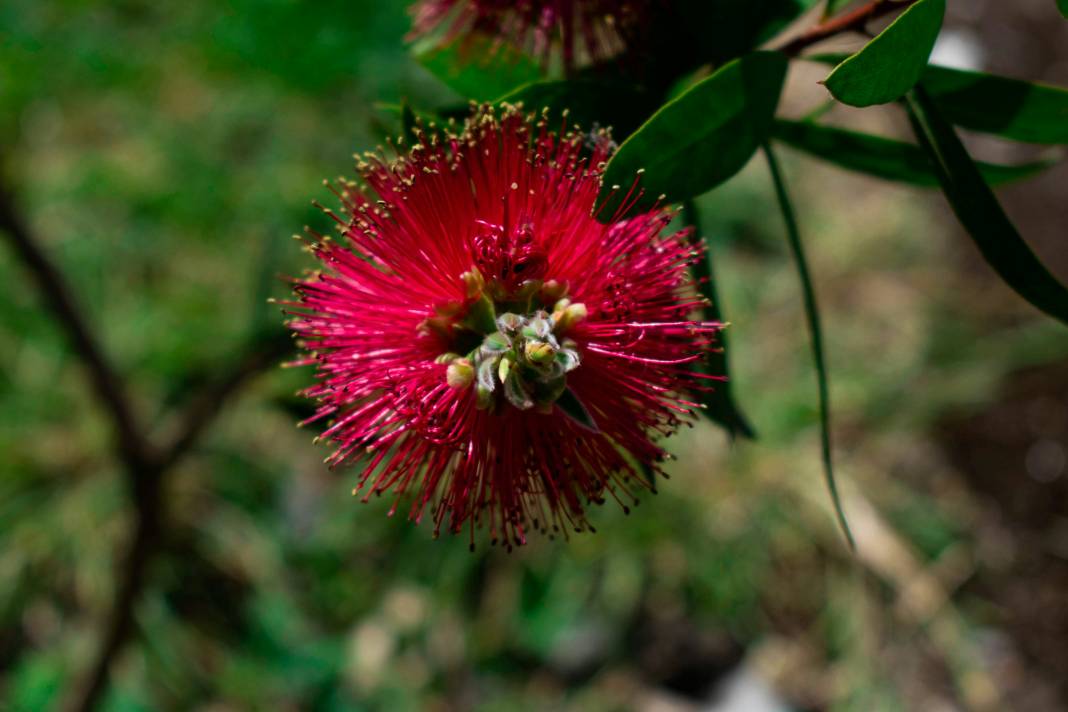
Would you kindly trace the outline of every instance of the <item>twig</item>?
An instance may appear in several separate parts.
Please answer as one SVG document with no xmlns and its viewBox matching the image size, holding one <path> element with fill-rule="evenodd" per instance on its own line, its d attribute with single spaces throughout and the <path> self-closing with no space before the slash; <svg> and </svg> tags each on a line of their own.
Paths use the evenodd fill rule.
<svg viewBox="0 0 1068 712">
<path fill-rule="evenodd" d="M 148 566 L 155 553 L 163 526 L 162 488 L 163 470 L 157 470 L 154 475 L 140 478 L 138 491 L 134 496 L 137 514 L 135 529 L 122 573 L 122 578 L 117 587 L 105 631 L 88 671 L 75 687 L 62 709 L 68 712 L 93 712 L 107 687 L 108 675 L 113 662 L 126 643 L 133 629 L 134 609 L 144 587 Z"/>
<path fill-rule="evenodd" d="M 832 37 L 848 32 L 863 32 L 870 21 L 906 8 L 918 1 L 916 0 L 870 0 L 869 2 L 848 13 L 830 19 L 811 28 L 778 49 L 789 56 L 798 56 L 809 47 Z"/>
<path fill-rule="evenodd" d="M 139 469 L 149 458 L 145 440 L 140 431 L 120 378 L 94 337 L 86 319 L 80 311 L 64 278 L 33 237 L 28 225 L 16 209 L 13 197 L 7 187 L 0 180 L 0 230 L 6 234 L 19 257 L 29 270 L 41 293 L 67 333 L 73 348 L 89 371 L 89 382 L 102 407 L 113 422 L 119 451 L 125 464 L 131 469 Z"/>
<path fill-rule="evenodd" d="M 67 709 L 91 711 L 104 689 L 110 664 L 127 637 L 132 624 L 133 608 L 143 586 L 144 574 L 159 530 L 161 470 L 150 444 L 139 426 L 127 397 L 121 377 L 111 364 L 93 335 L 87 320 L 77 307 L 70 288 L 60 271 L 50 260 L 33 235 L 28 225 L 16 208 L 12 195 L 5 184 L 0 180 L 0 230 L 7 234 L 18 255 L 29 270 L 52 311 L 68 334 L 73 349 L 88 370 L 90 385 L 115 428 L 117 450 L 124 467 L 127 483 L 137 514 L 137 524 L 104 635 L 89 672 L 69 699 Z"/>
<path fill-rule="evenodd" d="M 61 708 L 73 712 L 92 712 L 106 690 L 109 670 L 133 631 L 134 609 L 146 582 L 146 574 L 164 529 L 163 487 L 166 475 L 181 456 L 190 450 L 204 429 L 234 394 L 255 374 L 265 369 L 285 354 L 292 341 L 285 333 L 254 341 L 228 372 L 194 399 L 180 418 L 176 433 L 165 448 L 156 449 L 139 424 L 127 398 L 123 381 L 93 336 L 86 319 L 77 307 L 70 288 L 59 269 L 49 259 L 20 213 L 6 184 L 0 179 L 0 232 L 7 234 L 19 257 L 28 268 L 52 311 L 68 333 L 74 351 L 87 367 L 91 387 L 113 423 L 116 433 L 116 449 L 124 467 L 129 494 L 136 513 L 136 523 L 104 632 L 87 673 L 72 689 Z"/>
<path fill-rule="evenodd" d="M 132 633 L 134 609 L 146 582 L 147 569 L 156 552 L 164 526 L 165 509 L 162 496 L 165 479 L 174 466 L 195 444 L 201 434 L 232 396 L 256 374 L 276 363 L 292 347 L 292 339 L 284 332 L 265 339 L 254 340 L 229 371 L 192 400 L 178 420 L 179 425 L 167 446 L 160 448 L 158 456 L 133 481 L 131 496 L 136 508 L 136 526 L 108 622 L 91 667 L 64 707 L 65 712 L 91 712 L 105 691 L 110 667 Z"/>
</svg>

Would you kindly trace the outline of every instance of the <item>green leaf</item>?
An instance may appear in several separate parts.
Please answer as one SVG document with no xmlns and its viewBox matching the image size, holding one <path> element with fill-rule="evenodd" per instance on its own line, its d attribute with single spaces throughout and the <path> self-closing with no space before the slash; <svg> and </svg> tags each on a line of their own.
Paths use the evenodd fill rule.
<svg viewBox="0 0 1068 712">
<path fill-rule="evenodd" d="M 914 131 L 921 145 L 930 155 L 945 193 L 953 209 L 989 264 L 1017 293 L 1037 308 L 1068 324 L 1068 290 L 1042 264 L 1030 249 L 1009 219 L 981 175 L 951 126 L 941 114 L 935 102 L 921 87 L 908 95 L 906 104 Z"/>
<path fill-rule="evenodd" d="M 556 404 L 565 415 L 581 426 L 589 430 L 596 432 L 601 432 L 592 415 L 586 407 L 570 388 L 567 388 L 556 402 Z"/>
<path fill-rule="evenodd" d="M 731 62 L 660 109 L 637 131 L 624 142 L 606 167 L 604 183 L 599 199 L 601 219 L 610 220 L 621 204 L 639 171 L 644 169 L 635 209 L 648 209 L 657 203 L 661 193 L 673 201 L 682 201 L 705 192 L 725 181 L 742 169 L 768 134 L 785 78 L 787 59 L 779 53 L 758 52 Z"/>
<path fill-rule="evenodd" d="M 831 440 L 831 425 L 830 400 L 827 369 L 824 353 L 821 322 L 815 293 L 802 243 L 796 217 L 779 164 L 769 144 L 765 143 L 763 147 L 786 228 L 789 245 L 795 261 L 802 288 L 803 302 L 810 333 L 810 341 L 818 382 L 822 457 L 826 484 L 832 501 L 839 524 L 851 548 L 855 549 L 855 543 L 840 500 L 833 468 L 833 452 Z"/>
<path fill-rule="evenodd" d="M 948 121 L 964 128 L 997 135 L 1019 141 L 1043 144 L 1068 144 L 1068 89 L 976 72 L 931 66 L 924 73 L 922 84 Z"/>
<path fill-rule="evenodd" d="M 1062 15 L 1068 20 L 1068 0 L 1057 0 L 1057 5 Z"/>
<path fill-rule="evenodd" d="M 702 394 L 701 402 L 704 407 L 704 414 L 722 427 L 734 438 L 741 436 L 750 439 L 755 438 L 755 431 L 734 400 L 730 377 L 717 385 L 713 389 Z M 707 305 L 703 310 L 703 319 L 707 321 L 725 323 L 717 291 L 714 273 L 714 263 L 709 244 L 705 241 L 706 257 L 693 267 L 694 277 L 701 296 L 707 300 Z M 723 330 L 717 335 L 718 351 L 711 353 L 703 365 L 709 375 L 729 376 L 728 343 L 728 330 Z M 683 216 L 686 222 L 695 228 L 694 242 L 702 240 L 700 218 L 692 201 L 687 201 L 683 209 Z"/>
<path fill-rule="evenodd" d="M 547 107 L 557 116 L 567 109 L 569 123 L 577 123 L 584 129 L 591 129 L 596 125 L 612 127 L 614 139 L 622 141 L 641 125 L 656 108 L 653 97 L 646 91 L 625 83 L 590 79 L 574 79 L 555 81 L 537 81 L 521 87 L 498 98 L 496 102 L 523 103 L 526 109 L 536 111 Z"/>
<path fill-rule="evenodd" d="M 463 97 L 479 101 L 492 101 L 521 86 L 540 79 L 542 75 L 541 69 L 531 58 L 516 51 L 506 51 L 492 46 L 492 40 L 477 37 L 463 42 L 458 42 L 443 48 L 433 47 L 415 52 L 416 60 L 436 77 Z"/>
<path fill-rule="evenodd" d="M 833 96 L 843 103 L 859 107 L 889 103 L 900 98 L 921 79 L 941 27 L 945 12 L 945 0 L 920 0 L 905 11 L 888 27 L 862 49 L 837 66 L 824 82 Z"/>
<path fill-rule="evenodd" d="M 771 135 L 791 146 L 844 168 L 868 174 L 888 180 L 926 187 L 935 187 L 940 185 L 932 163 L 926 152 L 916 145 L 878 136 L 807 122 L 776 120 Z M 1031 177 L 1056 164 L 1055 158 L 1017 165 L 977 164 L 984 178 L 992 184 L 1000 184 Z"/>
</svg>

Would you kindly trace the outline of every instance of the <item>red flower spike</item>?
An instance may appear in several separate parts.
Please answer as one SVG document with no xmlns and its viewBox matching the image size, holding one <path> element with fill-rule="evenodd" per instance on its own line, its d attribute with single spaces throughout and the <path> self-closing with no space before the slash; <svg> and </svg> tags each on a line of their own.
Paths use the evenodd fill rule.
<svg viewBox="0 0 1068 712">
<path fill-rule="evenodd" d="M 661 209 L 601 224 L 592 214 L 604 164 L 614 147 L 606 133 L 553 132 L 546 122 L 512 108 L 478 108 L 460 132 L 429 136 L 417 130 L 421 143 L 401 157 L 368 156 L 357 165 L 367 189 L 349 181 L 336 188 L 344 209 L 335 216 L 344 237 L 337 241 L 322 239 L 310 246 L 322 269 L 294 284 L 299 299 L 288 303 L 289 324 L 308 353 L 299 363 L 317 366 L 317 383 L 304 393 L 320 403 L 312 421 L 328 421 L 322 436 L 337 447 L 326 462 L 361 464 L 362 472 L 355 494 L 392 494 L 416 523 L 429 516 L 437 533 L 470 531 L 482 528 L 507 547 L 524 543 L 530 529 L 548 533 L 591 530 L 584 508 L 612 496 L 626 509 L 645 482 L 639 467 L 657 472 L 667 453 L 655 442 L 694 417 L 694 393 L 708 389 L 713 379 L 693 369 L 712 347 L 719 324 L 690 320 L 701 305 L 687 268 L 697 258 L 687 230 L 664 234 L 674 212 Z"/>
<path fill-rule="evenodd" d="M 596 63 L 613 58 L 626 50 L 628 39 L 647 13 L 651 0 L 421 0 L 412 6 L 413 24 L 411 38 L 441 33 L 444 45 L 458 39 L 467 43 L 474 35 L 493 39 L 495 50 L 506 44 L 524 51 L 546 64 L 558 49 L 566 71 L 570 71 L 580 64 Z"/>
</svg>

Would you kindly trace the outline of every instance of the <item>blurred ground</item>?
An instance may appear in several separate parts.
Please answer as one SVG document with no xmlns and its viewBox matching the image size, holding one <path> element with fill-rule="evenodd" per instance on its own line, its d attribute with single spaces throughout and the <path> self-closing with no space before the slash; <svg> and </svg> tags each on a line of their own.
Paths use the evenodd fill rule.
<svg viewBox="0 0 1068 712">
<path fill-rule="evenodd" d="M 852 560 L 833 524 L 819 470 L 814 385 L 797 285 L 761 162 L 699 203 L 730 322 L 737 391 L 761 434 L 758 443 L 731 443 L 703 424 L 676 437 L 673 478 L 628 517 L 608 506 L 593 516 L 600 533 L 564 544 L 538 541 L 517 554 L 468 553 L 465 541 L 430 541 L 429 531 L 386 519 L 387 502 L 359 505 L 350 498 L 352 476 L 322 469 L 325 451 L 292 425 L 303 406 L 291 397 L 308 374 L 276 369 L 231 406 L 169 484 L 170 532 L 136 619 L 143 635 L 120 659 L 107 709 L 689 710 L 710 703 L 719 680 L 755 679 L 745 690 L 797 710 L 1051 710 L 1068 708 L 1068 473 L 1068 342 L 1063 327 L 1040 317 L 995 279 L 957 228 L 939 196 L 851 176 L 784 151 L 823 305 L 832 373 L 838 464 L 861 553 Z M 349 171 L 349 155 L 379 142 L 394 120 L 373 105 L 405 98 L 431 107 L 451 97 L 403 53 L 404 3 L 282 0 L 207 2 L 9 0 L 0 6 L 0 156 L 34 228 L 71 277 L 105 344 L 131 379 L 141 405 L 182 403 L 250 338 L 280 323 L 265 297 L 286 293 L 274 276 L 307 266 L 288 234 L 324 221 L 308 200 L 328 200 L 320 179 Z M 108 428 L 84 388 L 82 372 L 20 266 L 5 248 L 0 265 L 0 709 L 47 709 L 85 663 L 112 594 L 119 550 L 130 523 L 120 475 L 108 451 Z M 988 2 L 950 3 L 957 46 L 984 69 L 1068 84 L 1068 29 L 1047 1 Z M 1043 178 L 1004 191 L 1008 208 L 1045 259 L 1068 277 L 1063 164 Z M 835 110 L 834 120 L 905 136 L 900 114 Z M 824 98 L 803 64 L 794 71 L 788 113 L 801 113 Z M 996 160 L 1005 147 L 978 140 L 975 149 Z"/>
</svg>

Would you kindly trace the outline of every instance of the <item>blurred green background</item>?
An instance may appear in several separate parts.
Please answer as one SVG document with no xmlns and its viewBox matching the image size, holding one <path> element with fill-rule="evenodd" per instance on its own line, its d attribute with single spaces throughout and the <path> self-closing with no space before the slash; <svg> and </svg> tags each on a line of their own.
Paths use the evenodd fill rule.
<svg viewBox="0 0 1068 712">
<path fill-rule="evenodd" d="M 322 468 L 326 450 L 293 424 L 308 407 L 292 396 L 311 373 L 271 368 L 238 395 L 166 483 L 168 526 L 136 615 L 137 634 L 114 665 L 107 710 L 952 710 L 1054 710 L 1068 705 L 1068 336 L 1002 286 L 955 227 L 939 196 L 848 175 L 785 153 L 825 314 L 840 478 L 860 549 L 850 556 L 834 523 L 819 470 L 816 394 L 798 288 L 762 162 L 699 202 L 704 233 L 711 239 L 732 341 L 736 392 L 760 432 L 759 441 L 732 443 L 707 423 L 674 437 L 672 479 L 628 517 L 610 505 L 591 515 L 599 532 L 564 543 L 536 540 L 517 553 L 468 549 L 463 538 L 431 541 L 429 529 L 386 518 L 387 500 L 362 506 L 350 496 L 355 473 Z M 281 316 L 265 299 L 287 294 L 279 274 L 298 274 L 310 261 L 288 237 L 306 224 L 328 228 L 311 199 L 331 202 L 321 179 L 350 172 L 351 157 L 398 129 L 380 103 L 434 107 L 456 99 L 407 56 L 405 3 L 368 0 L 170 0 L 6 0 L 0 4 L 0 148 L 3 176 L 48 252 L 64 268 L 105 347 L 127 377 L 141 416 L 165 432 L 168 414 L 219 373 L 250 340 L 281 328 Z M 0 710 L 48 710 L 88 663 L 112 597 L 132 516 L 108 426 L 84 384 L 85 375 L 25 271 L 6 244 L 0 254 Z M 1042 1 L 967 4 L 952 15 L 946 56 L 1019 76 L 1068 82 L 1068 35 Z M 1062 278 L 1066 275 L 1064 167 L 1005 193 L 1008 208 Z M 799 116 L 823 100 L 819 71 L 798 66 L 784 111 Z M 865 116 L 839 108 L 836 118 L 904 136 L 899 114 Z M 1002 158 L 1006 147 L 978 141 L 979 154 Z"/>
</svg>

